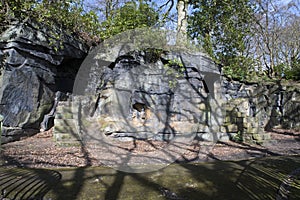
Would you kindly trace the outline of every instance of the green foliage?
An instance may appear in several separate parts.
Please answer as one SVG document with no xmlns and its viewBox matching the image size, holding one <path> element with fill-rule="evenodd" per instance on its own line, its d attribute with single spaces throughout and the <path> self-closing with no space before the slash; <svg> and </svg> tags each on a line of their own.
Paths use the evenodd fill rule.
<svg viewBox="0 0 300 200">
<path fill-rule="evenodd" d="M 88 33 L 92 35 L 96 35 L 98 33 L 99 25 L 97 17 L 95 13 L 91 12 L 85 13 L 82 4 L 82 0 L 66 0 L 62 1 L 62 0 L 55 1 L 55 3 L 48 3 L 49 1 L 44 0 L 43 3 L 36 4 L 35 11 L 40 14 L 37 16 L 37 20 L 40 22 L 53 24 L 53 22 L 60 25 L 63 28 L 73 33 L 76 32 L 84 32 Z"/>
<path fill-rule="evenodd" d="M 0 13 L 1 21 L 2 23 L 7 22 L 7 20 L 14 18 L 19 19 L 23 19 L 27 17 L 31 17 L 34 16 L 33 9 L 33 5 L 35 4 L 35 0 L 4 0 L 0 2 L 0 8 L 1 12 Z"/>
<path fill-rule="evenodd" d="M 249 20 L 250 22 L 254 12 L 252 5 L 249 0 L 225 0 L 221 1 L 217 0 L 206 0 L 202 1 L 192 1 L 193 9 L 191 16 L 189 18 L 189 35 L 194 39 L 196 38 L 203 47 L 206 52 L 218 63 L 226 67 L 225 74 L 227 73 L 238 78 L 244 77 L 247 73 L 248 67 L 244 66 L 250 61 L 244 55 L 246 48 L 246 39 L 251 36 L 250 29 L 248 22 Z"/>
<path fill-rule="evenodd" d="M 232 137 L 232 139 L 234 142 L 238 142 L 239 143 L 244 141 L 243 135 L 240 130 L 239 132 L 238 130 L 238 133 Z"/>
<path fill-rule="evenodd" d="M 169 60 L 167 65 L 166 63 L 167 66 L 175 68 L 173 67 L 178 67 L 181 69 L 178 71 L 184 72 L 181 70 L 185 68 L 182 68 L 185 66 L 183 64 L 180 60 L 176 59 L 172 59 L 174 60 Z"/>
<path fill-rule="evenodd" d="M 33 0 L 21 1 L 23 0 L 11 0 L 13 1 L 6 0 L 2 0 L 4 1 L 0 1 L 0 29 L 1 33 L 4 29 L 5 30 L 7 23 L 8 25 L 10 21 L 14 19 L 24 19 L 33 15 L 32 10 L 31 8 L 35 1 Z"/>
<path fill-rule="evenodd" d="M 50 27 L 54 26 L 58 26 L 62 30 L 66 31 L 70 33 L 81 33 L 83 32 L 89 35 L 98 35 L 100 26 L 96 14 L 93 12 L 84 12 L 83 5 L 83 0 L 58 0 L 54 1 L 42 0 L 5 0 L 0 2 L 0 15 L 2 32 L 4 30 L 6 25 L 13 21 L 22 21 L 28 19 L 34 20 L 45 25 Z"/>
<path fill-rule="evenodd" d="M 291 59 L 292 61 L 290 64 L 284 63 L 279 64 L 274 67 L 274 71 L 277 78 L 282 79 L 284 79 L 298 81 L 300 80 L 300 60 L 295 59 Z"/>
<path fill-rule="evenodd" d="M 225 75 L 230 78 L 235 80 L 246 81 L 253 81 L 251 80 L 257 76 L 253 76 L 255 72 L 254 67 L 254 63 L 253 59 L 242 56 L 235 56 L 231 58 L 227 58 L 228 65 L 224 66 L 223 69 L 224 75 Z"/>
<path fill-rule="evenodd" d="M 291 68 L 284 68 L 282 67 L 284 71 L 283 72 L 284 75 L 286 79 L 294 80 L 296 81 L 300 81 L 300 60 L 294 60 L 291 64 Z"/>
<path fill-rule="evenodd" d="M 180 60 L 176 59 L 172 59 L 174 60 L 169 60 L 168 63 L 165 64 L 164 67 L 166 71 L 166 75 L 170 77 L 172 79 L 167 83 L 169 83 L 169 87 L 173 89 L 177 86 L 178 82 L 178 79 L 183 77 L 184 76 L 185 68 L 183 64 Z"/>
<path fill-rule="evenodd" d="M 158 15 L 152 7 L 151 7 L 147 4 L 141 1 L 137 2 L 134 1 L 126 3 L 122 8 L 114 10 L 109 18 L 101 24 L 102 28 L 102 32 L 100 34 L 101 38 L 105 39 L 117 34 L 123 32 L 127 30 L 138 28 L 149 27 L 153 26 L 158 20 Z"/>
</svg>

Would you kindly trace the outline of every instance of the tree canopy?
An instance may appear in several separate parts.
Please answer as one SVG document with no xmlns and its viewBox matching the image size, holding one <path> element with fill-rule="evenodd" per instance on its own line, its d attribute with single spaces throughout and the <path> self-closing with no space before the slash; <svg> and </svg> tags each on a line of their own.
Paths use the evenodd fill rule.
<svg viewBox="0 0 300 200">
<path fill-rule="evenodd" d="M 247 44 L 247 38 L 251 37 L 252 35 L 248 21 L 251 21 L 253 16 L 254 10 L 253 4 L 246 0 L 226 0 L 222 1 L 216 0 L 205 0 L 201 1 L 192 1 L 192 12 L 189 18 L 189 36 L 194 39 L 196 38 L 210 56 L 218 63 L 224 66 L 225 72 L 226 73 L 233 75 L 239 78 L 242 78 L 246 76 L 246 72 L 249 71 L 248 66 L 250 64 L 248 59 L 246 59 L 244 54 Z"/>
<path fill-rule="evenodd" d="M 2 0 L 0 3 L 0 9 L 1 29 L 5 29 L 6 25 L 12 21 L 16 20 L 20 21 L 28 19 L 34 20 L 38 22 L 43 23 L 49 26 L 55 25 L 60 27 L 63 29 L 73 33 L 76 32 L 86 32 L 90 34 L 95 35 L 99 33 L 99 25 L 97 17 L 93 11 L 85 12 L 83 4 L 83 0 L 57 0 L 53 1 L 45 0 Z"/>
<path fill-rule="evenodd" d="M 189 40 L 202 47 L 215 61 L 223 67 L 226 76 L 241 80 L 246 80 L 253 77 L 258 77 L 272 79 L 287 79 L 300 80 L 300 0 L 290 0 L 289 4 L 284 4 L 279 0 L 172 0 L 163 1 L 157 0 L 72 0 L 0 0 L 0 31 L 5 30 L 6 26 L 13 21 L 31 19 L 49 26 L 55 25 L 68 32 L 86 36 L 90 39 L 96 38 L 105 39 L 127 30 L 143 27 L 161 26 L 172 29 L 185 34 Z"/>
<path fill-rule="evenodd" d="M 107 38 L 127 30 L 144 27 L 150 27 L 155 25 L 158 21 L 159 17 L 155 10 L 146 3 L 142 1 L 137 2 L 133 1 L 125 3 L 122 7 L 117 9 L 110 12 L 106 17 L 107 17 L 105 21 L 101 23 L 101 27 L 102 31 L 100 34 L 102 38 Z"/>
</svg>

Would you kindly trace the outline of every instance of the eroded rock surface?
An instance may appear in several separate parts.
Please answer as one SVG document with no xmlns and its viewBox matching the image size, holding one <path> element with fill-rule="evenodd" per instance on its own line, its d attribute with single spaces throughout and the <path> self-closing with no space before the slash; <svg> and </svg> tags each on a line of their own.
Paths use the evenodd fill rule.
<svg viewBox="0 0 300 200">
<path fill-rule="evenodd" d="M 83 99 L 94 99 L 93 101 L 89 100 L 82 104 L 82 113 L 83 121 L 93 119 L 98 125 L 93 134 L 98 134 L 103 133 L 115 137 L 120 137 L 162 140 L 170 140 L 177 134 L 189 134 L 202 133 L 210 131 L 212 133 L 217 132 L 216 125 L 222 123 L 222 108 L 221 103 L 222 99 L 220 83 L 221 79 L 220 72 L 217 66 L 213 63 L 211 59 L 201 53 L 187 53 L 167 51 L 158 51 L 154 49 L 147 49 L 142 51 L 132 51 L 120 56 L 116 57 L 112 63 L 104 58 L 100 59 L 88 60 L 89 71 L 82 70 L 78 76 L 82 73 L 89 74 L 88 80 L 78 80 L 77 84 L 78 86 L 77 90 L 78 94 L 84 95 Z M 85 88 L 81 83 L 86 83 Z M 156 52 L 155 56 L 152 52 Z"/>
<path fill-rule="evenodd" d="M 12 24 L 9 28 L 0 35 L 0 56 L 1 60 L 0 75 L 0 114 L 4 116 L 3 127 L 4 125 L 2 142 L 18 139 L 18 138 L 38 132 L 40 123 L 44 115 L 49 112 L 53 104 L 55 91 L 72 92 L 73 84 L 78 68 L 86 55 L 88 50 L 85 45 L 74 37 L 68 35 L 54 27 L 50 29 L 38 24 L 26 21 L 26 22 Z"/>
</svg>

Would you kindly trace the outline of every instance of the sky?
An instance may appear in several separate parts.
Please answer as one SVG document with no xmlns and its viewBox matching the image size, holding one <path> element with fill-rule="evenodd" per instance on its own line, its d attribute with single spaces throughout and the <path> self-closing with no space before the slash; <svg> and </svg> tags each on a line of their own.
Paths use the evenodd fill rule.
<svg viewBox="0 0 300 200">
<path fill-rule="evenodd" d="M 152 2 L 156 3 L 158 5 L 162 5 L 168 1 L 166 0 L 152 0 Z M 86 0 L 84 1 L 88 4 L 95 4 L 95 2 L 100 2 L 101 0 Z M 293 0 L 277 0 L 283 4 L 287 4 Z M 173 8 L 175 9 L 174 12 L 176 9 L 176 7 Z M 178 0 L 174 0 L 175 2 Z M 103 1 L 105 0 L 102 0 Z"/>
</svg>

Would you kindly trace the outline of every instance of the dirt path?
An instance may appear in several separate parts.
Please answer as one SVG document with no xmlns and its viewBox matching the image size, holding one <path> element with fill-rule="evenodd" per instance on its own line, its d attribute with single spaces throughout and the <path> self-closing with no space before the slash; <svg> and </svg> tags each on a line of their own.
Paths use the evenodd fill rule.
<svg viewBox="0 0 300 200">
<path fill-rule="evenodd" d="M 34 168 L 65 167 L 102 166 L 107 164 L 104 160 L 116 159 L 121 158 L 125 155 L 135 155 L 152 152 L 155 154 L 157 150 L 164 149 L 168 144 L 163 142 L 139 141 L 118 142 L 108 148 L 103 146 L 96 146 L 92 144 L 88 144 L 84 147 L 80 146 L 74 147 L 60 147 L 53 141 L 51 131 L 47 131 L 22 140 L 2 145 L 1 164 L 5 166 L 34 167 Z M 184 147 L 184 153 L 176 162 L 199 162 L 219 160 L 238 160 L 259 157 L 285 155 L 300 155 L 300 132 L 276 129 L 271 133 L 271 140 L 262 145 L 254 145 L 231 142 L 222 142 L 212 145 L 208 145 L 195 141 L 190 145 Z M 138 158 L 132 160 L 132 162 L 148 162 Z"/>
</svg>

